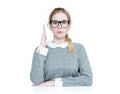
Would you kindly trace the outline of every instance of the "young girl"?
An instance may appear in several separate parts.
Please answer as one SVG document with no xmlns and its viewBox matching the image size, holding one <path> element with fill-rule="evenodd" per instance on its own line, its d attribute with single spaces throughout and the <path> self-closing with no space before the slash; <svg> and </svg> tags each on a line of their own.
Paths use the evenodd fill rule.
<svg viewBox="0 0 120 94">
<path fill-rule="evenodd" d="M 45 26 L 43 26 L 43 34 L 41 40 L 41 44 L 35 49 L 32 62 L 32 66 L 30 76 L 31 81 L 35 84 L 32 86 L 91 86 L 92 84 L 92 73 L 90 64 L 84 47 L 82 44 L 76 43 L 72 43 L 72 40 L 69 38 L 68 33 L 71 26 L 71 21 L 70 14 L 63 8 L 55 8 L 51 13 L 49 17 L 49 27 L 51 31 L 52 31 L 54 36 L 52 41 L 46 42 L 47 39 L 45 30 Z"/>
</svg>

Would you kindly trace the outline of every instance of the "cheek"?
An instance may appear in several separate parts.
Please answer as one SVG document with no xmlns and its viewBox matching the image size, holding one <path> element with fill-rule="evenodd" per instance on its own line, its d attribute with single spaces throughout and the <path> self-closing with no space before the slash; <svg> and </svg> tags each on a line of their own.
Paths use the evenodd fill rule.
<svg viewBox="0 0 120 94">
<path fill-rule="evenodd" d="M 50 26 L 50 30 L 53 32 L 57 31 L 54 29 L 56 28 L 51 28 Z"/>
<path fill-rule="evenodd" d="M 68 31 L 68 29 L 65 29 L 64 32 L 67 33 Z"/>
<path fill-rule="evenodd" d="M 70 28 L 66 28 L 65 31 L 67 33 L 68 33 Z"/>
<path fill-rule="evenodd" d="M 56 32 L 57 31 L 56 28 L 51 28 L 52 33 L 53 32 Z"/>
<path fill-rule="evenodd" d="M 51 28 L 52 33 L 55 35 L 56 33 L 56 29 L 55 28 Z"/>
</svg>

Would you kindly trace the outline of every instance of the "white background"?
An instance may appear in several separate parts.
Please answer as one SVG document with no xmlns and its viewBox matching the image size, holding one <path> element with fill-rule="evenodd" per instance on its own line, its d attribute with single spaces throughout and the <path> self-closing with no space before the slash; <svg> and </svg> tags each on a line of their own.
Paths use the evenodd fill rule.
<svg viewBox="0 0 120 94">
<path fill-rule="evenodd" d="M 0 94 L 51 94 L 49 93 L 56 94 L 74 94 L 104 94 L 118 94 L 120 85 L 120 57 L 120 33 L 119 35 L 120 29 L 120 4 L 119 0 L 1 0 L 0 3 Z M 57 7 L 63 7 L 69 11 L 71 15 L 72 19 L 72 26 L 69 32 L 70 39 L 71 37 L 74 43 L 75 42 L 81 43 L 85 46 L 90 62 L 93 72 L 93 86 L 89 87 L 81 87 L 63 88 L 65 87 L 59 88 L 47 88 L 33 87 L 29 77 L 34 49 L 39 45 L 41 37 L 42 31 L 42 24 L 46 24 L 48 40 L 52 40 L 52 32 L 48 29 L 47 25 L 48 17 L 51 11 Z"/>
</svg>

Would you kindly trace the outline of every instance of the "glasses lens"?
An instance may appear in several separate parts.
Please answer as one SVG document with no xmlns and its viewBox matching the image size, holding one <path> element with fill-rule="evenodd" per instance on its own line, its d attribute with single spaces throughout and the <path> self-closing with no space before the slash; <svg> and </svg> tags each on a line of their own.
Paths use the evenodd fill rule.
<svg viewBox="0 0 120 94">
<path fill-rule="evenodd" d="M 63 27 L 67 27 L 68 25 L 68 21 L 64 20 L 62 21 L 61 22 L 61 26 Z"/>
<path fill-rule="evenodd" d="M 53 27 L 57 27 L 58 25 L 58 21 L 55 20 L 51 21 L 52 28 Z"/>
</svg>

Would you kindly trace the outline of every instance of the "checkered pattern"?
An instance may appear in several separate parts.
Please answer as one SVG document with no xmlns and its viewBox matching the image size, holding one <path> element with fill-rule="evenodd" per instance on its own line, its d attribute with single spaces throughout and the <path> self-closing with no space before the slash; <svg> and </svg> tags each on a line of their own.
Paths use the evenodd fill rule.
<svg viewBox="0 0 120 94">
<path fill-rule="evenodd" d="M 52 48 L 48 46 L 47 45 L 48 52 L 46 57 L 38 52 L 39 47 L 36 48 L 34 52 L 33 58 L 31 71 L 30 75 L 31 81 L 35 84 L 39 84 L 45 81 L 52 80 L 57 78 L 61 78 L 63 82 L 63 86 L 88 86 L 92 85 L 92 73 L 90 64 L 84 47 L 83 45 L 77 43 L 73 43 L 75 51 L 74 50 L 74 55 L 70 54 L 68 48 L 69 47 L 63 48 L 60 47 Z"/>
</svg>

